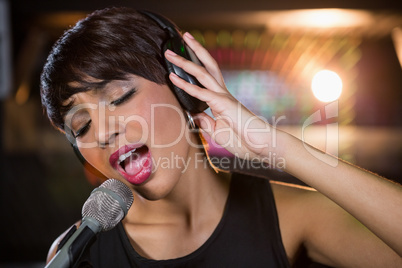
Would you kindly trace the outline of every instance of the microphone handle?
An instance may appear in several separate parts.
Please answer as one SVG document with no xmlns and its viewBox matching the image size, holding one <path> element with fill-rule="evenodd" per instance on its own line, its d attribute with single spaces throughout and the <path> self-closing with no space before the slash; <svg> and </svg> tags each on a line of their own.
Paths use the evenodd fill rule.
<svg viewBox="0 0 402 268">
<path fill-rule="evenodd" d="M 100 232 L 100 226 L 99 222 L 94 219 L 90 217 L 85 217 L 82 222 L 80 226 L 73 234 L 45 267 L 46 268 L 71 268 L 80 257 L 83 252 L 94 240 L 98 232 Z"/>
</svg>

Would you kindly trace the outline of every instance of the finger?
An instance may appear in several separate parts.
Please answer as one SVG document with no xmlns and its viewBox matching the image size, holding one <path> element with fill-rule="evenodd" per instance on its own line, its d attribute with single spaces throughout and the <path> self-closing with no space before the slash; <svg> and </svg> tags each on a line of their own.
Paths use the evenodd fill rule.
<svg viewBox="0 0 402 268">
<path fill-rule="evenodd" d="M 166 59 L 170 61 L 173 64 L 181 68 L 186 72 L 196 77 L 199 82 L 205 87 L 213 91 L 220 92 L 224 92 L 228 90 L 222 88 L 215 78 L 203 67 L 196 64 L 178 55 L 170 50 L 166 50 L 165 55 Z"/>
<path fill-rule="evenodd" d="M 215 129 L 215 120 L 210 116 L 204 112 L 198 114 L 193 117 L 196 125 L 200 127 L 199 128 L 210 136 L 214 133 Z"/>
<path fill-rule="evenodd" d="M 183 90 L 190 95 L 196 98 L 209 104 L 214 97 L 215 93 L 212 91 L 205 88 L 198 87 L 197 85 L 194 85 L 184 80 L 174 73 L 170 73 L 169 76 L 170 79 L 174 85 Z"/>
<path fill-rule="evenodd" d="M 203 64 L 207 70 L 218 82 L 223 88 L 224 86 L 224 80 L 222 74 L 218 65 L 216 61 L 204 47 L 188 32 L 186 32 L 183 36 L 183 38 L 188 46 L 193 50 L 196 55 L 200 60 Z"/>
<path fill-rule="evenodd" d="M 170 79 L 174 85 L 183 90 L 190 95 L 198 99 L 207 103 L 210 108 L 213 115 L 216 116 L 221 115 L 228 111 L 232 111 L 238 105 L 238 101 L 229 93 L 221 94 L 223 93 L 217 93 L 213 91 L 194 85 L 184 80 L 172 72 L 169 76 Z"/>
<path fill-rule="evenodd" d="M 199 128 L 201 132 L 203 137 L 206 141 L 208 143 L 208 147 L 218 148 L 222 148 L 221 150 L 223 149 L 222 144 L 225 144 L 223 143 L 219 143 L 219 141 L 215 140 L 216 136 L 215 134 L 216 128 L 216 121 L 206 113 L 205 112 L 197 114 L 193 117 L 195 122 Z M 226 152 L 229 153 L 229 151 Z M 206 149 L 209 150 L 211 149 Z"/>
</svg>

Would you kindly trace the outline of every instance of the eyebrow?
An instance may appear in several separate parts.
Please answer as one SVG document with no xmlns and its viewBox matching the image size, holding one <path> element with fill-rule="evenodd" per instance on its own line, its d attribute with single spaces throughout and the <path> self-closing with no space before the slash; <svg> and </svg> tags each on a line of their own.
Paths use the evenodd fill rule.
<svg viewBox="0 0 402 268">
<path fill-rule="evenodd" d="M 75 100 L 73 99 L 69 101 L 69 103 L 65 105 L 61 104 L 60 107 L 60 114 L 62 118 L 64 123 L 65 123 L 66 117 L 68 113 L 72 110 L 75 105 L 74 104 Z"/>
<path fill-rule="evenodd" d="M 112 81 L 116 81 L 116 79 L 111 80 L 105 79 L 106 80 L 101 80 L 94 82 L 85 81 L 75 82 L 71 82 L 67 84 L 67 86 L 77 91 L 64 101 L 69 101 L 67 100 L 72 99 L 65 105 L 61 104 L 60 107 L 60 114 L 64 122 L 65 122 L 66 116 L 76 105 L 74 104 L 75 100 L 73 96 L 78 93 L 85 92 L 94 91 L 98 92 L 106 88 L 108 84 L 112 82 Z M 129 79 L 119 79 L 117 80 L 124 81 L 129 81 Z M 132 89 L 128 90 L 131 91 Z"/>
<path fill-rule="evenodd" d="M 67 113 L 77 105 L 74 104 L 75 100 L 74 95 L 79 93 L 93 91 L 93 90 L 98 91 L 103 89 L 112 81 L 106 80 L 100 80 L 102 81 L 94 82 L 88 82 L 84 81 L 78 82 L 71 82 L 67 84 L 68 87 L 75 90 L 75 93 L 73 94 L 68 98 L 60 104 L 60 113 L 64 121 Z M 66 105 L 62 105 L 65 101 L 69 101 Z"/>
</svg>

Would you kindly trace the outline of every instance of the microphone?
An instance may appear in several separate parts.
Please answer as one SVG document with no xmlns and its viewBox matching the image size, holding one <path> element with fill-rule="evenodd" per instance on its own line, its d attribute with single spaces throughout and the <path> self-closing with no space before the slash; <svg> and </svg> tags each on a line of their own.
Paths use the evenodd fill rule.
<svg viewBox="0 0 402 268">
<path fill-rule="evenodd" d="M 76 263 L 83 253 L 92 243 L 99 232 L 107 231 L 115 227 L 126 215 L 133 202 L 133 195 L 129 187 L 123 183 L 115 179 L 108 179 L 97 188 L 93 190 L 90 196 L 84 204 L 82 210 L 82 222 L 80 226 L 67 241 L 46 266 L 45 268 L 64 268 L 71 267 Z"/>
</svg>

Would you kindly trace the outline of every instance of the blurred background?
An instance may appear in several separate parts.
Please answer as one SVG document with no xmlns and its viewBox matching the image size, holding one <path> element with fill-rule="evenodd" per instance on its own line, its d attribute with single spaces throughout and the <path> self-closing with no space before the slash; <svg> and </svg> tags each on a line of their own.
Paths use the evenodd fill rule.
<svg viewBox="0 0 402 268">
<path fill-rule="evenodd" d="M 81 208 L 97 179 L 82 167 L 64 136 L 52 128 L 42 110 L 39 95 L 39 75 L 50 48 L 63 31 L 93 10 L 110 6 L 126 6 L 160 12 L 175 21 L 183 30 L 191 32 L 211 53 L 221 66 L 229 90 L 256 114 L 314 145 L 346 160 L 398 182 L 402 182 L 402 7 L 400 1 L 383 0 L 365 1 L 361 0 L 335 1 L 312 0 L 302 1 L 223 0 L 183 1 L 132 0 L 62 1 L 0 0 L 0 202 L 2 218 L 0 232 L 0 267 L 42 267 L 52 241 L 72 224 L 81 217 Z M 271 178 L 299 183 L 296 179 L 280 172 L 271 171 Z"/>
</svg>

